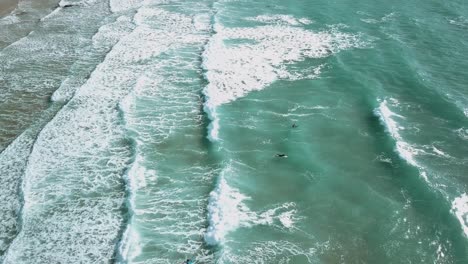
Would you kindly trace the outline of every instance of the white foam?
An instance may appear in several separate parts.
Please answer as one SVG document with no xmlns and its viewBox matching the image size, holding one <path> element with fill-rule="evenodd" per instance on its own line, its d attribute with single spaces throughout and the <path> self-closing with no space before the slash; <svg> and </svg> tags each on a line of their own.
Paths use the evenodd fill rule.
<svg viewBox="0 0 468 264">
<path fill-rule="evenodd" d="M 313 23 L 313 21 L 307 18 L 300 18 L 298 19 L 293 16 L 289 15 L 283 15 L 277 14 L 279 15 L 258 15 L 260 16 L 246 18 L 246 20 L 254 21 L 259 22 L 265 23 L 282 24 L 290 25 L 294 26 L 303 25 L 308 25 Z"/>
<path fill-rule="evenodd" d="M 433 145 L 432 144 L 432 148 L 433 152 L 440 156 L 449 158 L 451 156 L 441 150 L 437 148 Z"/>
<path fill-rule="evenodd" d="M 0 18 L 0 25 L 8 25 L 15 24 L 21 21 L 17 15 L 13 12 L 12 13 L 2 18 Z"/>
<path fill-rule="evenodd" d="M 405 118 L 400 115 L 396 114 L 389 109 L 388 106 L 387 100 L 383 100 L 380 104 L 378 110 L 378 114 L 385 125 L 388 131 L 394 139 L 401 139 L 401 137 L 398 131 L 404 129 L 404 127 L 399 126 L 397 122 L 396 121 L 392 119 L 392 117 L 396 117 L 404 119 Z"/>
<path fill-rule="evenodd" d="M 257 224 L 277 226 L 279 228 L 284 227 L 288 229 L 292 229 L 294 227 L 294 223 L 298 220 L 296 207 L 295 203 L 289 202 L 291 203 L 286 203 L 274 206 L 275 207 L 255 216 L 252 220 L 251 218 L 252 224 Z M 279 222 L 280 226 L 276 223 Z"/>
<path fill-rule="evenodd" d="M 223 242 L 227 233 L 235 229 L 243 222 L 245 223 L 249 218 L 249 209 L 244 205 L 243 201 L 249 198 L 240 193 L 238 190 L 229 186 L 222 175 L 215 190 L 210 193 L 208 209 L 208 216 L 209 226 L 205 235 L 205 241 L 210 245 L 216 245 Z"/>
<path fill-rule="evenodd" d="M 373 160 L 377 160 L 381 162 L 386 163 L 392 164 L 392 159 L 388 157 L 383 153 L 379 155 Z"/>
<path fill-rule="evenodd" d="M 299 259 L 304 259 L 304 263 L 321 263 L 320 258 L 321 252 L 326 252 L 329 248 L 329 241 L 321 244 L 317 242 L 306 245 L 302 243 L 294 243 L 288 240 L 277 239 L 263 242 L 252 242 L 247 250 L 243 251 L 242 254 L 232 252 L 228 249 L 223 251 L 221 257 L 220 255 L 219 263 L 251 263 L 255 260 L 253 263 L 297 263 Z"/>
<path fill-rule="evenodd" d="M 44 21 L 53 17 L 58 14 L 59 14 L 59 12 L 63 9 L 62 6 L 64 5 L 59 5 L 61 6 L 55 9 L 50 13 L 40 19 L 40 21 Z"/>
<path fill-rule="evenodd" d="M 135 200 L 136 193 L 141 189 L 147 187 L 147 179 L 154 181 L 156 177 L 156 171 L 146 169 L 142 164 L 144 159 L 140 154 L 140 147 L 141 143 L 135 138 L 134 160 L 125 177 L 128 195 L 127 200 L 128 208 L 130 217 L 127 222 L 127 226 L 121 241 L 119 248 L 120 261 L 124 263 L 131 261 L 142 252 L 140 235 L 136 229 L 134 224 L 136 207 Z M 126 95 L 119 105 L 120 109 L 124 112 L 124 120 L 126 124 L 126 130 L 131 133 L 137 133 L 136 131 L 132 131 L 131 127 L 126 123 L 130 123 L 134 120 L 131 114 L 135 106 L 135 90 Z M 136 87 L 141 86 L 142 78 L 137 81 Z"/>
<path fill-rule="evenodd" d="M 179 182 L 178 175 L 169 179 L 166 174 L 158 175 L 165 180 L 165 189 L 157 185 L 156 171 L 146 168 L 150 162 L 155 166 L 153 158 L 146 160 L 145 154 L 160 155 L 162 164 L 166 158 L 161 155 L 165 150 L 147 148 L 149 146 L 165 142 L 173 132 L 181 129 L 188 124 L 193 124 L 199 110 L 198 98 L 200 90 L 192 91 L 194 83 L 199 86 L 199 80 L 188 78 L 178 72 L 173 73 L 174 69 L 197 73 L 199 62 L 199 54 L 179 54 L 178 49 L 193 49 L 202 47 L 208 36 L 203 34 L 206 29 L 202 24 L 203 17 L 194 17 L 166 11 L 158 8 L 141 7 L 132 21 L 138 26 L 133 33 L 140 33 L 136 50 L 129 49 L 120 59 L 133 61 L 135 65 L 152 65 L 145 71 L 140 73 L 132 86 L 132 90 L 119 104 L 124 117 L 127 134 L 136 144 L 134 161 L 127 175 L 129 194 L 130 218 L 119 251 L 122 262 L 132 262 L 143 250 L 146 259 L 151 256 L 151 262 L 168 262 L 171 256 L 158 254 L 159 250 L 144 250 L 148 245 L 173 254 L 201 252 L 196 248 L 201 246 L 200 236 L 206 220 L 203 210 L 199 210 L 201 204 L 206 204 L 206 197 L 201 198 L 194 196 L 186 197 L 188 188 L 192 191 L 203 186 L 193 186 L 199 178 L 208 177 L 204 168 L 196 168 L 192 163 L 187 175 L 197 175 L 197 170 L 203 171 L 203 177 L 189 177 L 192 179 Z M 173 236 L 174 243 L 166 243 L 160 236 Z M 165 51 L 172 56 L 154 58 Z M 192 205 L 181 212 L 180 205 Z M 183 81 L 182 88 L 175 84 Z M 152 107 L 144 103 L 152 101 Z M 176 171 L 182 170 L 180 163 Z M 164 214 L 164 218 L 154 216 Z M 134 59 L 136 53 L 138 59 Z"/>
<path fill-rule="evenodd" d="M 461 127 L 463 128 L 460 128 L 453 131 L 457 134 L 457 136 L 460 138 L 464 140 L 468 140 L 468 129 Z"/>
<path fill-rule="evenodd" d="M 389 98 L 391 99 L 381 101 L 378 109 L 375 110 L 376 115 L 379 116 L 381 121 L 384 125 L 386 129 L 390 134 L 392 138 L 397 142 L 395 147 L 398 154 L 402 158 L 411 165 L 415 167 L 419 170 L 421 176 L 428 182 L 427 174 L 422 167 L 418 163 L 415 158 L 416 155 L 423 152 L 412 145 L 404 141 L 403 137 L 400 135 L 400 131 L 406 129 L 399 125 L 396 119 L 405 119 L 404 117 L 393 112 L 392 112 L 388 106 L 390 104 L 396 106 L 399 104 L 397 100 L 393 98 Z"/>
<path fill-rule="evenodd" d="M 117 263 L 128 263 L 130 262 L 136 257 L 142 253 L 141 240 L 139 233 L 135 230 L 132 227 L 131 222 L 129 226 L 126 230 L 123 235 L 121 244 L 119 247 L 119 255 L 120 253 L 122 259 L 118 260 Z"/>
<path fill-rule="evenodd" d="M 305 72 L 298 70 L 291 69 L 288 65 L 310 58 L 320 58 L 328 56 L 341 50 L 363 45 L 358 36 L 340 32 L 335 29 L 327 32 L 312 32 L 299 27 L 294 27 L 287 25 L 269 25 L 250 28 L 226 28 L 217 22 L 214 27 L 216 33 L 210 40 L 203 54 L 203 66 L 206 71 L 205 75 L 209 83 L 204 91 L 206 101 L 205 109 L 213 122 L 210 133 L 212 139 L 218 139 L 218 115 L 216 110 L 218 106 L 235 100 L 246 95 L 251 92 L 261 90 L 277 80 L 295 80 L 307 78 L 314 78 L 319 74 L 323 64 Z M 268 19 L 263 16 L 258 19 Z M 274 20 L 278 17 L 270 17 Z"/>
<path fill-rule="evenodd" d="M 156 174 L 153 170 L 148 170 L 141 165 L 142 157 L 137 154 L 137 155 L 131 167 L 126 176 L 128 199 L 129 212 L 130 216 L 127 223 L 127 227 L 121 240 L 119 248 L 119 253 L 120 257 L 123 262 L 127 262 L 132 260 L 142 252 L 140 235 L 138 231 L 137 231 L 134 226 L 135 202 L 135 195 L 138 190 L 142 188 L 146 187 L 146 178 L 155 178 Z M 136 151 L 138 154 L 138 146 Z"/>
<path fill-rule="evenodd" d="M 361 18 L 360 20 L 366 23 L 371 24 L 377 24 L 387 22 L 393 20 L 396 14 L 393 12 L 386 15 L 379 19 L 369 18 Z M 369 16 L 369 14 L 361 13 L 361 15 L 365 15 Z"/>
<path fill-rule="evenodd" d="M 287 203 L 278 205 L 271 209 L 261 212 L 255 212 L 249 209 L 245 203 L 252 198 L 243 194 L 237 189 L 229 186 L 226 180 L 226 174 L 232 176 L 233 171 L 230 165 L 221 172 L 217 187 L 210 194 L 208 209 L 208 216 L 209 226 L 205 234 L 205 240 L 207 244 L 212 245 L 223 244 L 228 233 L 233 231 L 239 227 L 250 227 L 256 225 L 267 225 L 276 226 L 279 228 L 284 227 L 289 229 L 293 227 L 296 218 L 295 214 L 297 213 L 294 203 Z M 282 225 L 277 226 L 276 221 Z"/>
<path fill-rule="evenodd" d="M 281 222 L 285 227 L 290 228 L 292 227 L 294 223 L 293 216 L 293 211 L 289 211 L 291 212 L 286 212 L 282 214 L 281 214 L 279 218 Z"/>
<path fill-rule="evenodd" d="M 23 175 L 29 153 L 35 139 L 35 133 L 38 132 L 30 128 L 17 137 L 13 142 L 0 153 L 0 176 L 0 184 L 2 188 L 0 192 L 0 198 L 2 202 L 0 204 L 0 210 L 3 214 L 0 214 L 0 241 L 0 252 L 2 253 L 6 250 L 18 231 L 19 231 L 18 212 L 20 212 L 21 204 L 21 198 L 18 192 L 20 188 Z"/>
<path fill-rule="evenodd" d="M 306 25 L 308 25 L 314 23 L 314 21 L 307 18 L 299 18 L 298 21 L 303 24 Z"/>
<path fill-rule="evenodd" d="M 136 149 L 137 155 L 134 162 L 131 167 L 128 173 L 129 187 L 129 189 L 133 192 L 134 192 L 147 186 L 147 179 L 151 179 L 153 182 L 156 178 L 156 171 L 152 170 L 146 168 L 141 164 L 143 160 L 143 157 L 139 156 L 139 154 L 138 145 L 142 143 L 137 143 L 137 145 Z"/>
<path fill-rule="evenodd" d="M 76 79 L 68 77 L 63 81 L 58 89 L 52 94 L 51 99 L 54 102 L 65 102 L 72 98 L 74 92 L 77 87 L 75 85 L 74 80 Z"/>
<path fill-rule="evenodd" d="M 455 25 L 461 27 L 467 27 L 468 25 L 468 19 L 462 16 L 458 16 L 460 17 L 449 19 L 447 19 L 450 24 Z"/>
<path fill-rule="evenodd" d="M 142 4 L 143 0 L 124 0 L 126 1 L 118 0 L 110 0 L 110 3 L 111 11 L 114 13 L 126 11 L 130 9 L 138 9 Z"/>
<path fill-rule="evenodd" d="M 403 141 L 397 141 L 396 144 L 396 149 L 400 156 L 410 164 L 415 167 L 420 168 L 420 165 L 416 162 L 415 157 L 420 151 L 408 143 Z"/>
<path fill-rule="evenodd" d="M 264 26 L 253 28 L 225 28 L 220 25 L 215 26 L 217 32 L 209 42 L 203 55 L 203 65 L 207 71 L 206 76 L 210 83 L 205 90 L 209 105 L 216 106 L 229 102 L 244 96 L 251 91 L 260 90 L 278 79 L 287 79 L 292 75 L 297 74 L 292 69 L 288 69 L 287 64 L 305 60 L 307 58 L 321 58 L 343 49 L 360 46 L 358 38 L 352 35 L 336 32 L 328 32 L 316 33 L 295 27 L 283 26 Z M 227 44 L 230 40 L 234 44 Z"/>
<path fill-rule="evenodd" d="M 464 234 L 468 237 L 468 195 L 465 193 L 460 196 L 454 199 L 452 203 L 452 211 L 455 215 L 459 221 L 463 230 Z"/>
<path fill-rule="evenodd" d="M 195 27 L 198 31 L 207 31 L 211 30 L 211 16 L 208 14 L 198 14 L 193 17 L 193 23 Z"/>
<path fill-rule="evenodd" d="M 427 182 L 429 182 L 428 175 L 427 177 L 427 172 L 425 171 L 420 171 L 420 174 L 423 179 Z"/>
<path fill-rule="evenodd" d="M 134 27 L 133 23 L 131 23 L 131 18 L 127 16 L 121 16 L 114 22 L 101 26 L 96 34 L 92 38 L 93 45 L 90 48 L 96 51 L 106 51 L 114 45 L 123 37 L 131 32 Z M 71 99 L 76 89 L 83 84 L 83 81 L 78 73 L 73 71 L 74 66 L 76 65 L 78 69 L 82 69 L 84 64 L 91 60 L 85 55 L 92 54 L 89 56 L 96 56 L 94 53 L 86 52 L 82 59 L 75 63 L 72 67 L 71 75 L 64 80 L 56 91 L 52 94 L 51 100 L 55 102 L 65 102 Z"/>
<path fill-rule="evenodd" d="M 24 19 L 21 23 L 21 30 L 17 33 L 5 34 L 13 39 L 23 34 L 30 33 L 5 48 L 1 56 L 5 63 L 1 75 L 6 76 L 10 83 L 11 90 L 15 90 L 23 92 L 28 91 L 46 96 L 54 91 L 67 76 L 71 77 L 61 83 L 64 84 L 51 99 L 58 101 L 66 101 L 77 87 L 81 86 L 82 82 L 76 87 L 76 72 L 72 71 L 79 68 L 86 68 L 90 71 L 98 62 L 89 59 L 95 56 L 90 56 L 90 41 L 91 35 L 100 25 L 104 16 L 108 14 L 106 3 L 102 2 L 87 8 L 79 7 L 79 12 L 60 12 L 61 6 L 55 9 L 53 19 L 48 19 L 38 24 L 34 17 L 45 14 L 54 0 L 38 9 L 32 1 L 20 1 L 21 9 L 27 13 L 19 18 Z M 63 25 L 59 34 L 53 30 L 43 30 L 57 25 Z M 35 70 L 31 71 L 24 67 L 25 63 L 29 65 L 33 61 Z M 82 65 L 77 65 L 76 60 L 81 61 Z M 7 97 L 10 92 L 6 91 Z M 38 32 L 34 30 L 37 26 Z"/>
<path fill-rule="evenodd" d="M 437 261 L 443 261 L 445 257 L 445 252 L 444 254 L 445 248 L 440 244 L 439 244 L 436 252 L 437 256 Z"/>
<path fill-rule="evenodd" d="M 124 15 L 117 18 L 115 22 L 104 25 L 99 28 L 98 32 L 94 35 L 92 39 L 94 47 L 104 47 L 108 48 L 112 47 L 116 43 L 123 37 L 128 34 L 134 29 L 134 25 L 132 22 L 132 18 L 128 16 Z"/>
<path fill-rule="evenodd" d="M 91 6 L 95 4 L 101 0 L 81 0 L 73 1 L 61 0 L 59 4 L 60 7 L 62 7 L 66 5 L 81 6 L 88 7 L 86 6 Z M 130 0 L 125 0 L 128 1 Z"/>
<path fill-rule="evenodd" d="M 166 20 L 170 23 L 165 31 L 153 28 L 147 21 L 141 20 L 139 26 L 121 38 L 108 54 L 102 63 L 98 65 L 85 84 L 80 87 L 70 101 L 40 133 L 30 156 L 25 176 L 24 192 L 23 229 L 8 251 L 5 263 L 16 263 L 33 258 L 38 262 L 52 259 L 70 263 L 83 262 L 105 262 L 111 259 L 122 222 L 121 208 L 125 197 L 122 191 L 122 173 L 129 163 L 131 154 L 125 140 L 125 130 L 120 120 L 120 114 L 116 106 L 131 90 L 145 72 L 154 70 L 155 57 L 172 48 L 182 46 L 186 43 L 203 43 L 202 37 L 185 34 L 194 28 L 189 17 L 191 27 L 177 24 L 179 15 L 174 20 L 170 13 L 160 12 L 162 21 Z M 133 176 L 129 184 L 138 188 L 145 185 L 151 172 L 143 168 L 137 158 L 130 172 Z M 133 233 L 126 233 L 131 238 Z"/>
<path fill-rule="evenodd" d="M 209 134 L 208 135 L 208 139 L 211 141 L 218 141 L 219 139 L 219 127 L 220 129 L 219 122 L 220 120 L 218 114 L 216 110 L 216 107 L 206 104 L 204 106 L 204 110 L 207 114 L 208 117 L 211 121 L 208 127 Z"/>
<path fill-rule="evenodd" d="M 284 74 L 285 71 L 289 73 L 287 69 L 283 68 L 284 64 L 303 60 L 307 58 L 315 58 L 327 56 L 331 50 L 337 48 L 340 44 L 335 43 L 335 39 L 329 34 L 314 33 L 298 28 L 279 26 L 265 26 L 256 28 L 238 29 L 221 29 L 211 40 L 204 55 L 204 66 L 208 70 L 207 77 L 210 82 L 208 89 L 211 102 L 216 105 L 222 104 L 243 96 L 251 91 L 262 89 L 282 76 L 286 79 L 289 74 Z M 229 45 L 225 44 L 226 41 L 239 41 L 244 43 Z"/>
</svg>

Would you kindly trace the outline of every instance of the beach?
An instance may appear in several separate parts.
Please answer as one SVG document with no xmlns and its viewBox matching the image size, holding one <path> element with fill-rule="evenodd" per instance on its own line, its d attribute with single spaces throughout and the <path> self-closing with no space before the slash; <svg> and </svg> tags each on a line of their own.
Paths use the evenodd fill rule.
<svg viewBox="0 0 468 264">
<path fill-rule="evenodd" d="M 0 1 L 0 17 L 2 17 L 6 15 L 11 12 L 11 11 L 15 9 L 19 0 L 2 0 L 4 1 Z"/>
<path fill-rule="evenodd" d="M 0 262 L 5 264 L 56 263 L 181 263 L 187 259 L 206 264 L 281 263 L 305 264 L 356 263 L 468 263 L 468 102 L 467 47 L 468 7 L 465 0 L 440 1 L 370 0 L 359 1 L 295 0 L 182 0 L 160 1 L 136 0 L 85 0 L 63 1 L 60 8 L 55 0 L 23 0 L 17 13 L 0 20 L 0 211 Z M 2 1 L 2 14 L 15 7 L 14 1 Z"/>
</svg>

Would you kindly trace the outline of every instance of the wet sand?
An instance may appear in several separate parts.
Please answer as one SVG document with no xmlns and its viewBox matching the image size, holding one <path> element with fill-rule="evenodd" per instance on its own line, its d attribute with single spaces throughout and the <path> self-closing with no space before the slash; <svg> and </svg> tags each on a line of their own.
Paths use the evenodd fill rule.
<svg viewBox="0 0 468 264">
<path fill-rule="evenodd" d="M 2 17 L 8 14 L 17 7 L 18 0 L 0 0 L 0 17 Z"/>
</svg>

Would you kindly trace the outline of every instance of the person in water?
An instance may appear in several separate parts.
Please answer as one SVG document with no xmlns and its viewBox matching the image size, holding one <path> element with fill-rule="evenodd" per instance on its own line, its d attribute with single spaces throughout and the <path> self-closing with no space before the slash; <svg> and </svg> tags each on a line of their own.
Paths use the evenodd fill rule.
<svg viewBox="0 0 468 264">
<path fill-rule="evenodd" d="M 276 153 L 276 157 L 287 157 L 287 155 L 282 153 L 278 153 L 277 155 Z"/>
<path fill-rule="evenodd" d="M 189 259 L 188 259 L 183 263 L 186 264 L 193 264 L 193 261 Z"/>
<path fill-rule="evenodd" d="M 299 126 L 295 124 L 297 123 L 293 123 L 292 126 L 292 128 L 297 128 Z"/>
</svg>

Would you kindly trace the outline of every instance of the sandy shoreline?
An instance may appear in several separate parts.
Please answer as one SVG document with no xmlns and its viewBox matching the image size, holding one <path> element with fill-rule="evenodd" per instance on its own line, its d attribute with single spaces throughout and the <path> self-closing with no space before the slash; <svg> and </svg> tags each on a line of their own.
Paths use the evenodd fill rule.
<svg viewBox="0 0 468 264">
<path fill-rule="evenodd" d="M 0 0 L 0 17 L 2 17 L 8 14 L 13 10 L 15 9 L 19 0 Z"/>
</svg>

